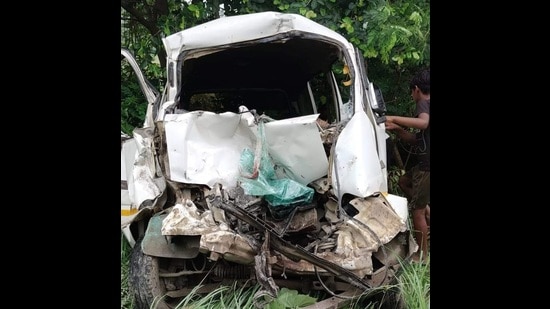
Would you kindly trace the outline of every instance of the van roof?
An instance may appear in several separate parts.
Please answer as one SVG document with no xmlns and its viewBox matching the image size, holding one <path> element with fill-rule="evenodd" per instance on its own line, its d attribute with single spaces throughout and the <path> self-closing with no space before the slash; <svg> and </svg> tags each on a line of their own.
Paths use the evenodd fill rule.
<svg viewBox="0 0 550 309">
<path fill-rule="evenodd" d="M 334 31 L 303 16 L 296 14 L 273 12 L 272 11 L 233 16 L 222 17 L 178 32 L 168 36 L 163 39 L 164 44 L 169 58 L 176 59 L 179 54 L 186 50 L 199 49 L 219 46 L 271 37 L 277 35 L 294 33 L 296 35 L 300 34 L 317 36 L 321 39 L 338 42 L 347 47 L 351 47 L 348 41 L 341 35 Z"/>
</svg>

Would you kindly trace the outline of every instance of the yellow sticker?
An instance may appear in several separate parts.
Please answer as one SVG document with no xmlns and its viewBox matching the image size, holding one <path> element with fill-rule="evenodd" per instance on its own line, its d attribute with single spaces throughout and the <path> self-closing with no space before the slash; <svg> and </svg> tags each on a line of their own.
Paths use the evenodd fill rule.
<svg viewBox="0 0 550 309">
<path fill-rule="evenodd" d="M 124 216 L 130 216 L 138 212 L 138 209 L 134 208 L 130 209 L 121 209 L 121 215 Z"/>
</svg>

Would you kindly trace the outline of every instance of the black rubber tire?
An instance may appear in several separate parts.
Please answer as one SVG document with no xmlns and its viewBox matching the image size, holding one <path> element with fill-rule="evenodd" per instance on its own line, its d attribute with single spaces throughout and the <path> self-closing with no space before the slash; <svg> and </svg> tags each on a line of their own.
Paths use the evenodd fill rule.
<svg viewBox="0 0 550 309">
<path fill-rule="evenodd" d="M 134 309 L 149 309 L 154 302 L 157 305 L 153 308 L 160 309 L 171 309 L 172 307 L 167 305 L 163 300 L 158 301 L 167 292 L 163 282 L 159 277 L 159 269 L 158 258 L 144 254 L 141 248 L 141 243 L 142 239 L 138 239 L 134 247 L 130 258 L 129 275 L 129 283 L 134 296 Z"/>
</svg>

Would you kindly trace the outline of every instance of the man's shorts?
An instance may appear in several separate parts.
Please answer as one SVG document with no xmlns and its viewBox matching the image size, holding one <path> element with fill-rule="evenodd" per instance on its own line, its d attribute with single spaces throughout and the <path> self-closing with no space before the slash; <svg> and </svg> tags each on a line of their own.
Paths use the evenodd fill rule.
<svg viewBox="0 0 550 309">
<path fill-rule="evenodd" d="M 421 209 L 425 208 L 430 201 L 430 171 L 425 171 L 419 170 L 418 164 L 411 169 L 412 179 L 412 195 L 409 205 L 410 209 Z"/>
</svg>

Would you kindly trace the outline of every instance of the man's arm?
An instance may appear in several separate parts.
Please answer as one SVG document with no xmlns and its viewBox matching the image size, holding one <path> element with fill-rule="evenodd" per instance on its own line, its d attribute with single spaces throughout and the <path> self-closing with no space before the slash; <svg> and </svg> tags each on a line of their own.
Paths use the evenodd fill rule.
<svg viewBox="0 0 550 309">
<path fill-rule="evenodd" d="M 417 144 L 416 143 L 416 139 L 415 134 L 404 129 L 404 128 L 393 122 L 387 122 L 386 125 L 386 129 L 395 133 L 399 139 L 400 139 L 411 145 Z"/>
<path fill-rule="evenodd" d="M 390 122 L 402 126 L 406 127 L 419 129 L 424 130 L 428 127 L 429 121 L 429 114 L 427 113 L 420 113 L 418 117 L 414 117 L 392 116 L 386 116 L 386 123 Z"/>
</svg>

